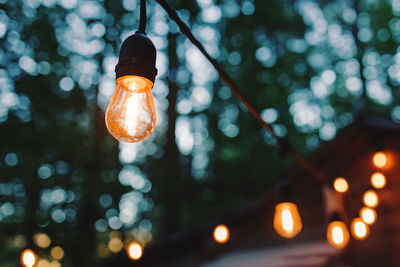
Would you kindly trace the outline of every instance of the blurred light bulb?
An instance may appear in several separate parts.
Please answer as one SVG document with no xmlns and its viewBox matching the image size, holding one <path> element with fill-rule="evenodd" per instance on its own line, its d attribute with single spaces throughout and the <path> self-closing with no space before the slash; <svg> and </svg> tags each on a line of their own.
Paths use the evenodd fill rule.
<svg viewBox="0 0 400 267">
<path fill-rule="evenodd" d="M 123 76 L 117 79 L 117 86 L 106 111 L 106 124 L 109 131 L 113 137 L 120 141 L 132 143 L 143 140 L 149 136 L 154 130 L 156 122 L 156 113 L 152 91 L 153 83 L 148 79 L 138 76 Z"/>
<path fill-rule="evenodd" d="M 373 187 L 377 189 L 381 189 L 385 187 L 386 185 L 386 178 L 383 174 L 379 172 L 376 172 L 371 175 L 371 183 Z"/>
<path fill-rule="evenodd" d="M 297 208 L 297 205 L 291 202 L 283 202 L 276 205 L 275 210 L 274 221 L 273 223 L 275 231 L 281 236 L 285 238 L 292 238 L 296 236 L 302 229 L 302 224 L 299 212 Z"/>
<path fill-rule="evenodd" d="M 364 193 L 363 198 L 363 203 L 368 207 L 373 208 L 377 207 L 379 203 L 379 199 L 377 193 L 373 190 L 368 190 Z"/>
<path fill-rule="evenodd" d="M 349 187 L 348 183 L 346 179 L 342 177 L 338 177 L 334 180 L 333 184 L 334 188 L 337 192 L 343 193 L 348 191 Z"/>
<path fill-rule="evenodd" d="M 371 225 L 375 223 L 377 218 L 377 214 L 375 210 L 371 208 L 367 207 L 362 207 L 360 210 L 359 214 L 362 219 L 366 224 Z"/>
<path fill-rule="evenodd" d="M 27 249 L 23 251 L 21 255 L 21 261 L 22 265 L 28 267 L 32 267 L 36 262 L 36 257 L 35 253 L 31 250 L 29 249 Z"/>
<path fill-rule="evenodd" d="M 213 237 L 215 241 L 222 244 L 222 243 L 226 243 L 229 239 L 230 234 L 229 230 L 227 226 L 220 224 L 222 225 L 219 225 L 214 228 Z"/>
<path fill-rule="evenodd" d="M 37 233 L 33 236 L 33 240 L 35 244 L 41 248 L 46 248 L 50 246 L 51 242 L 51 240 L 49 236 L 45 233 Z"/>
<path fill-rule="evenodd" d="M 351 226 L 351 230 L 353 237 L 359 240 L 362 240 L 366 238 L 369 234 L 369 226 L 360 218 L 356 218 L 352 221 Z"/>
<path fill-rule="evenodd" d="M 387 158 L 385 154 L 386 153 L 380 152 L 376 152 L 373 157 L 373 162 L 375 166 L 380 168 L 384 167 L 387 163 Z"/>
<path fill-rule="evenodd" d="M 124 245 L 121 239 L 119 238 L 111 238 L 108 244 L 108 248 L 111 252 L 116 253 L 117 253 L 123 249 Z"/>
<path fill-rule="evenodd" d="M 138 260 L 142 257 L 143 251 L 142 247 L 139 243 L 135 242 L 131 242 L 128 247 L 127 252 L 128 252 L 128 256 L 133 260 Z"/>
<path fill-rule="evenodd" d="M 339 249 L 346 247 L 349 241 L 349 233 L 346 226 L 344 222 L 340 221 L 334 221 L 330 223 L 329 224 L 327 230 L 327 239 L 330 244 L 335 247 Z"/>
</svg>

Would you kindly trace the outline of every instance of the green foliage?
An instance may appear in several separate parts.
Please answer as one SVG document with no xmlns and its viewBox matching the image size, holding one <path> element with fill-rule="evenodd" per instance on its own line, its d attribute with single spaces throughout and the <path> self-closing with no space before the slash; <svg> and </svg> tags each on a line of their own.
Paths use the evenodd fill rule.
<svg viewBox="0 0 400 267">
<path fill-rule="evenodd" d="M 24 247 L 33 248 L 41 258 L 51 260 L 48 249 L 57 244 L 65 249 L 64 266 L 100 266 L 104 258 L 113 254 L 106 249 L 110 238 L 117 230 L 125 238 L 148 242 L 151 233 L 154 241 L 173 232 L 194 229 L 210 221 L 226 218 L 236 210 L 255 200 L 274 184 L 281 174 L 293 165 L 293 159 L 279 157 L 276 143 L 219 79 L 215 71 L 167 18 L 162 9 L 153 1 L 148 2 L 148 34 L 158 49 L 159 74 L 153 90 L 159 115 L 156 132 L 146 141 L 134 145 L 118 144 L 107 132 L 104 122 L 104 112 L 115 84 L 113 69 L 121 42 L 138 27 L 138 1 L 38 1 L 2 1 L 0 5 L 0 149 L 0 240 L 0 266 L 15 266 Z M 400 8 L 386 1 L 281 1 L 249 0 L 237 1 L 177 1 L 171 1 L 199 39 L 235 81 L 245 96 L 262 114 L 264 119 L 272 124 L 278 135 L 289 139 L 300 153 L 307 154 L 323 142 L 333 139 L 339 129 L 347 125 L 360 113 L 373 112 L 389 116 L 400 122 L 398 44 L 400 40 Z M 53 242 L 49 248 L 38 248 L 31 239 L 36 232 L 46 232 Z"/>
</svg>

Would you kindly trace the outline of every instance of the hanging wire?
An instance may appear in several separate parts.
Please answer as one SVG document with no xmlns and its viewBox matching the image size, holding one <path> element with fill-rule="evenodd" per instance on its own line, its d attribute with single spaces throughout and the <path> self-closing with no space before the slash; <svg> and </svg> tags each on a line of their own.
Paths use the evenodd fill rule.
<svg viewBox="0 0 400 267">
<path fill-rule="evenodd" d="M 141 0 L 140 5 L 140 18 L 139 27 L 137 31 L 138 32 L 145 34 L 147 17 L 146 12 L 146 0 Z"/>
<path fill-rule="evenodd" d="M 260 114 L 257 110 L 245 97 L 240 91 L 232 79 L 223 69 L 214 58 L 211 57 L 200 42 L 196 38 L 192 33 L 190 29 L 179 17 L 175 9 L 168 4 L 166 0 L 156 0 L 167 13 L 170 18 L 177 24 L 180 30 L 202 53 L 214 67 L 223 81 L 227 84 L 230 89 L 236 96 L 247 108 L 262 126 L 276 139 L 280 149 L 281 155 L 284 156 L 288 154 L 291 154 L 301 167 L 309 173 L 320 182 L 325 182 L 327 179 L 325 175 L 317 169 L 295 150 L 288 139 L 277 136 L 272 126 L 263 120 Z"/>
</svg>

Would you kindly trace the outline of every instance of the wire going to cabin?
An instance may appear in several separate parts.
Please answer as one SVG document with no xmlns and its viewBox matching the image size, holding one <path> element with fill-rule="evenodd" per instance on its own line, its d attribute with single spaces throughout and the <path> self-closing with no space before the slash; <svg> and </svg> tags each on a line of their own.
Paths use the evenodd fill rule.
<svg viewBox="0 0 400 267">
<path fill-rule="evenodd" d="M 175 9 L 170 6 L 166 0 L 156 0 L 167 13 L 170 18 L 177 24 L 180 30 L 202 53 L 214 67 L 223 81 L 226 83 L 232 92 L 246 107 L 262 126 L 276 139 L 282 154 L 284 155 L 291 154 L 301 167 L 308 172 L 315 178 L 321 182 L 325 182 L 327 180 L 325 175 L 317 169 L 295 150 L 288 139 L 280 137 L 276 134 L 272 126 L 262 119 L 260 113 L 245 97 L 239 90 L 232 78 L 228 75 L 215 59 L 210 56 L 203 46 L 192 33 L 190 29 L 179 17 Z"/>
</svg>

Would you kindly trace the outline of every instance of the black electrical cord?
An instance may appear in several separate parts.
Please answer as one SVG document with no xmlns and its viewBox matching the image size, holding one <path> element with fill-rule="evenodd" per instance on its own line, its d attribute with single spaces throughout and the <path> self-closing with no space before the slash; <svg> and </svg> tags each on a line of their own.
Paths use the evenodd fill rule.
<svg viewBox="0 0 400 267">
<path fill-rule="evenodd" d="M 284 155 L 291 154 L 301 167 L 321 182 L 326 182 L 327 180 L 326 176 L 307 161 L 296 151 L 294 149 L 289 140 L 277 136 L 272 126 L 262 119 L 260 114 L 252 104 L 241 93 L 231 77 L 227 74 L 214 58 L 211 57 L 200 42 L 196 38 L 192 33 L 190 29 L 179 17 L 175 9 L 170 6 L 166 0 L 156 0 L 167 13 L 170 18 L 177 24 L 180 30 L 202 53 L 214 67 L 223 81 L 226 83 L 231 90 L 248 109 L 261 125 L 276 139 L 280 149 L 281 154 Z"/>
<path fill-rule="evenodd" d="M 146 0 L 141 0 L 140 5 L 140 18 L 139 27 L 137 31 L 138 32 L 145 34 L 146 34 L 145 29 L 146 31 L 146 23 L 147 19 L 146 8 Z"/>
</svg>

